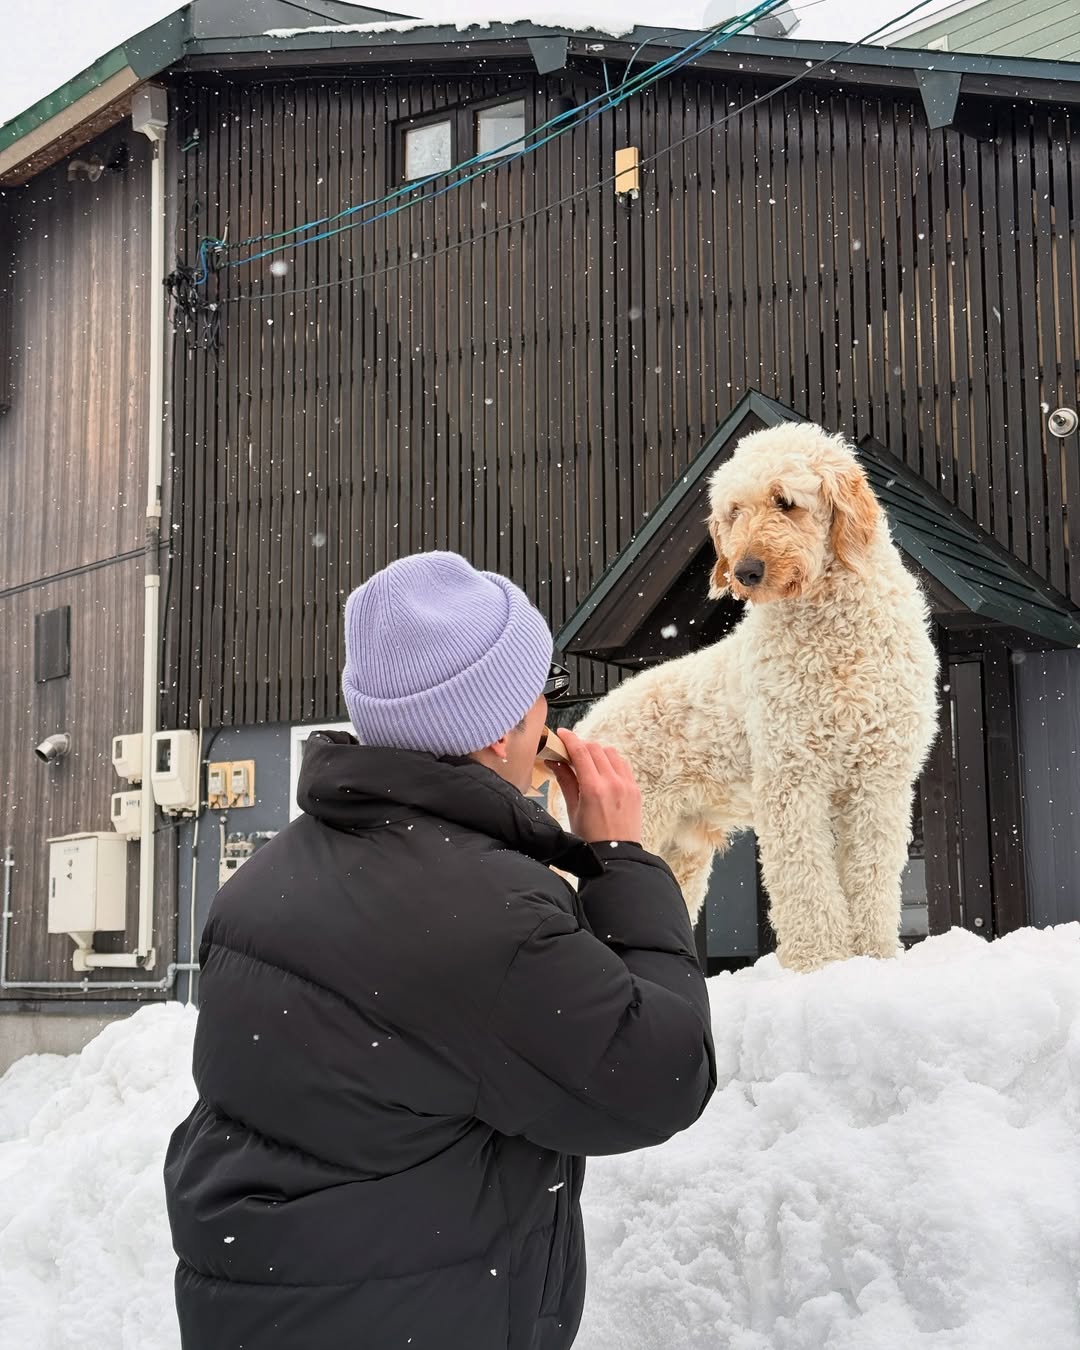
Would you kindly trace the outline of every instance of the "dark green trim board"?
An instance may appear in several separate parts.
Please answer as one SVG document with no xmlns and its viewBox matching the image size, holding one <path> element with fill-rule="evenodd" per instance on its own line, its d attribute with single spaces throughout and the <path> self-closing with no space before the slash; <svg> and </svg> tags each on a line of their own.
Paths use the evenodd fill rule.
<svg viewBox="0 0 1080 1350">
<path fill-rule="evenodd" d="M 1055 643 L 1074 647 L 1080 645 L 1080 613 L 1052 588 L 880 446 L 867 441 L 859 452 L 874 490 L 887 513 L 894 538 L 903 552 L 948 589 L 968 609 L 973 613 Z"/>
<path fill-rule="evenodd" d="M 7 149 L 124 69 L 129 67 L 139 79 L 147 79 L 177 62 L 183 55 L 187 34 L 187 8 L 177 11 L 108 52 L 65 84 L 34 104 L 0 128 L 0 151 Z"/>
<path fill-rule="evenodd" d="M 867 441 L 857 450 L 873 488 L 886 513 L 894 539 L 904 553 L 970 613 L 1022 631 L 1051 644 L 1080 646 L 1080 612 L 881 446 Z M 663 596 L 708 544 L 704 528 L 704 487 L 707 476 L 727 458 L 737 440 L 754 429 L 807 420 L 752 389 L 739 402 L 655 508 L 641 530 L 611 563 L 556 636 L 556 648 L 567 653 L 615 660 L 628 632 L 640 626 Z"/>
<path fill-rule="evenodd" d="M 621 594 L 625 582 L 644 567 L 653 578 L 661 571 L 671 574 L 672 568 L 658 569 L 655 565 L 658 554 L 670 548 L 678 516 L 679 534 L 689 530 L 691 535 L 674 566 L 677 572 L 706 544 L 704 492 L 705 479 L 722 461 L 724 448 L 756 427 L 745 425 L 752 420 L 762 426 L 775 426 L 784 422 L 806 420 L 753 389 L 745 394 L 677 481 L 670 488 L 630 543 L 611 563 L 556 636 L 556 649 L 570 653 L 592 654 L 589 637 L 590 621 L 612 596 Z M 694 517 L 687 520 L 687 507 Z M 701 509 L 689 505 L 696 500 Z"/>
</svg>

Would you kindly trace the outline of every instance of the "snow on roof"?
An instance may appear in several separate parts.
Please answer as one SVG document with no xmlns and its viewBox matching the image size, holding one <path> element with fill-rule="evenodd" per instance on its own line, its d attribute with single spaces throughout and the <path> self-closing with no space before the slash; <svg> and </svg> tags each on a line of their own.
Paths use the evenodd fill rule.
<svg viewBox="0 0 1080 1350">
<path fill-rule="evenodd" d="M 720 1087 L 699 1124 L 659 1148 L 590 1161 L 583 1198 L 590 1270 L 585 1315 L 575 1350 L 995 1350 L 1075 1350 L 1080 1343 L 1076 1274 L 1080 1263 L 1080 923 L 1043 931 L 1026 929 L 990 944 L 961 929 L 927 941 L 894 962 L 850 960 L 809 976 L 783 971 L 772 956 L 748 970 L 709 981 Z M 173 1261 L 160 1172 L 169 1134 L 195 1101 L 189 1070 L 195 1011 L 172 1003 L 152 1006 L 106 1028 L 79 1056 L 27 1056 L 0 1081 L 0 1345 L 179 1350 L 172 1291 Z"/>
<path fill-rule="evenodd" d="M 612 37 L 621 37 L 633 31 L 636 22 L 626 17 L 626 7 L 609 1 L 605 6 L 595 2 L 588 10 L 579 10 L 571 6 L 548 8 L 542 3 L 515 5 L 506 0 L 500 2 L 453 6 L 453 16 L 395 20 L 362 24 L 332 25 L 268 30 L 266 36 L 280 38 L 323 33 L 364 35 L 393 32 L 405 33 L 425 28 L 453 28 L 460 32 L 525 22 L 541 27 L 578 32 L 594 32 Z"/>
</svg>

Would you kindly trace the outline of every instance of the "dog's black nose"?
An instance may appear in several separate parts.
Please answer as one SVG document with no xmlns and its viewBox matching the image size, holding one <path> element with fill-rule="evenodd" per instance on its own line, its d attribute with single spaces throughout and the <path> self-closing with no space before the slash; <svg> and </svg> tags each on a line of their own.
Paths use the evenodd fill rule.
<svg viewBox="0 0 1080 1350">
<path fill-rule="evenodd" d="M 739 583 L 747 587 L 755 587 L 763 580 L 765 569 L 763 561 L 756 559 L 742 559 L 734 569 L 734 576 Z"/>
</svg>

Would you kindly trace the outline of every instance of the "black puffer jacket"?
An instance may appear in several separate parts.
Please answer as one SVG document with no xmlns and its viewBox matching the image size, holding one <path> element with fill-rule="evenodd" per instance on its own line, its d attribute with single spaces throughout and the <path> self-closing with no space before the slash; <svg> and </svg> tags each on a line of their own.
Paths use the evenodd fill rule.
<svg viewBox="0 0 1080 1350">
<path fill-rule="evenodd" d="M 592 850 L 481 765 L 360 747 L 340 733 L 320 733 L 309 740 L 299 793 L 305 813 L 256 854 L 217 896 L 204 936 L 194 1071 L 200 1101 L 171 1139 L 164 1176 L 177 1256 L 176 1296 L 184 1350 L 563 1350 L 574 1340 L 583 1304 L 585 1277 L 579 1198 L 585 1155 L 635 1150 L 665 1140 L 697 1119 L 715 1084 L 707 1000 L 684 904 L 667 866 L 632 844 Z M 548 867 L 549 862 L 586 878 L 578 895 Z"/>
</svg>

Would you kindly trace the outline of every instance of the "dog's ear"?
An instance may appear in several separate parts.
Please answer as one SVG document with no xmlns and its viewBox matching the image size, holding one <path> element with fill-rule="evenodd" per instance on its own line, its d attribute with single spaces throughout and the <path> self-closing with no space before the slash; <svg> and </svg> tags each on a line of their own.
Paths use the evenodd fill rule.
<svg viewBox="0 0 1080 1350">
<path fill-rule="evenodd" d="M 730 583 L 730 566 L 722 550 L 714 523 L 710 519 L 709 526 L 709 531 L 718 558 L 710 574 L 710 581 L 708 593 L 710 599 L 717 600 L 723 597 L 727 593 Z"/>
<path fill-rule="evenodd" d="M 845 466 L 825 479 L 826 491 L 832 507 L 830 541 L 833 554 L 840 563 L 850 570 L 856 570 L 872 541 L 880 516 L 880 507 L 861 469 L 855 464 Z"/>
</svg>

